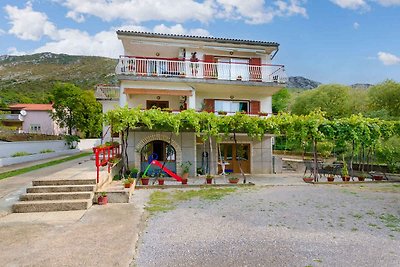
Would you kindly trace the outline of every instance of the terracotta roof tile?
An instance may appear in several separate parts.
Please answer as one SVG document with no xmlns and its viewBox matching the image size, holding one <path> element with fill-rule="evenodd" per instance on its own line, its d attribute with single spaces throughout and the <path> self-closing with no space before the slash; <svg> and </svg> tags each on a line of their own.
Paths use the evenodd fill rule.
<svg viewBox="0 0 400 267">
<path fill-rule="evenodd" d="M 21 109 L 35 111 L 43 111 L 52 110 L 52 104 L 25 104 L 22 103 L 18 104 L 14 104 L 9 106 L 10 109 Z"/>
</svg>

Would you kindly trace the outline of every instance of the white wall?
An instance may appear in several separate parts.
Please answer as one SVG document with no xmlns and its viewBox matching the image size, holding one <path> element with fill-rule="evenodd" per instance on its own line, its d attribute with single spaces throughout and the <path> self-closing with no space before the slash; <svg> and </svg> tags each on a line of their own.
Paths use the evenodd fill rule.
<svg viewBox="0 0 400 267">
<path fill-rule="evenodd" d="M 43 150 L 50 149 L 55 151 L 59 151 L 69 149 L 66 145 L 64 140 L 49 140 L 45 141 L 36 141 L 14 142 L 0 143 L 0 158 L 10 157 L 13 154 L 17 152 L 27 152 L 32 154 L 39 153 Z"/>
<path fill-rule="evenodd" d="M 101 144 L 101 139 L 99 138 L 95 139 L 81 139 L 79 143 L 78 144 L 77 148 L 82 151 L 83 150 L 91 150 L 92 148 Z"/>
</svg>

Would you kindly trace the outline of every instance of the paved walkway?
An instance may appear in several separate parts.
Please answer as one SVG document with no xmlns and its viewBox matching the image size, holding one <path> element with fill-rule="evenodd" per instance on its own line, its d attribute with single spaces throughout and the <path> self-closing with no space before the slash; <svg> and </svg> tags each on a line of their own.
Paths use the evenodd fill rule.
<svg viewBox="0 0 400 267">
<path fill-rule="evenodd" d="M 81 158 L 62 163 L 52 166 L 36 170 L 16 176 L 7 178 L 0 180 L 0 217 L 10 213 L 12 204 L 18 201 L 20 195 L 26 192 L 26 188 L 32 185 L 32 180 L 39 178 L 51 177 L 70 178 L 78 176 L 89 177 L 95 177 L 95 172 L 94 163 L 89 156 Z M 33 163 L 27 163 L 19 166 L 22 168 L 28 166 Z"/>
<path fill-rule="evenodd" d="M 131 203 L 121 204 L 109 204 L 105 206 L 94 205 L 88 211 L 73 211 L 38 213 L 10 214 L 10 208 L 18 199 L 21 194 L 25 193 L 26 187 L 31 186 L 32 179 L 51 177 L 79 178 L 95 177 L 95 170 L 94 163 L 89 156 L 26 173 L 21 175 L 0 180 L 0 248 L 0 261 L 2 266 L 130 266 L 135 255 L 135 247 L 140 232 L 143 226 L 144 205 L 151 190 L 133 196 Z M 283 175 L 250 176 L 248 181 L 258 184 L 272 185 L 304 184 L 298 174 L 287 174 Z M 195 182 L 200 184 L 205 182 L 203 178 L 196 178 Z M 225 178 L 217 178 L 217 182 L 224 182 Z M 148 196 L 143 198 L 143 193 Z"/>
</svg>

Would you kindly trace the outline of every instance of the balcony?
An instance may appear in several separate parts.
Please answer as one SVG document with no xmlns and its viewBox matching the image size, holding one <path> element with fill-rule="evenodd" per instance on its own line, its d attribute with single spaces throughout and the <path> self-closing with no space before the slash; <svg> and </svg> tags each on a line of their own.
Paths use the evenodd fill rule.
<svg viewBox="0 0 400 267">
<path fill-rule="evenodd" d="M 257 65 L 252 65 L 245 63 L 212 63 L 201 61 L 192 62 L 188 60 L 176 60 L 153 58 L 132 57 L 128 56 L 121 56 L 116 67 L 116 73 L 120 75 L 148 76 L 153 77 L 171 77 L 195 79 L 210 79 L 231 81 L 275 83 L 282 84 L 287 83 L 287 77 L 283 65 L 262 64 L 261 66 Z"/>
<path fill-rule="evenodd" d="M 24 121 L 24 116 L 23 116 L 20 114 L 0 114 L 0 120 L 6 122 L 20 122 Z"/>
<path fill-rule="evenodd" d="M 96 85 L 96 89 L 95 94 L 96 99 L 101 100 L 118 100 L 120 95 L 120 88 L 116 86 L 104 84 L 98 84 L 100 85 Z"/>
</svg>

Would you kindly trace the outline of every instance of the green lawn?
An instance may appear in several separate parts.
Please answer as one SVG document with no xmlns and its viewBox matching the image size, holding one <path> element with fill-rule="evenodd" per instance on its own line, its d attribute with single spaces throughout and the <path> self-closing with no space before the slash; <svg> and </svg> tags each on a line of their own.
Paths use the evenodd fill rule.
<svg viewBox="0 0 400 267">
<path fill-rule="evenodd" d="M 15 170 L 2 173 L 0 173 L 0 180 L 3 179 L 10 177 L 19 175 L 35 170 L 55 165 L 65 162 L 69 161 L 86 156 L 90 155 L 93 153 L 91 152 L 86 152 L 74 155 L 61 159 L 55 160 L 40 164 Z"/>
</svg>

